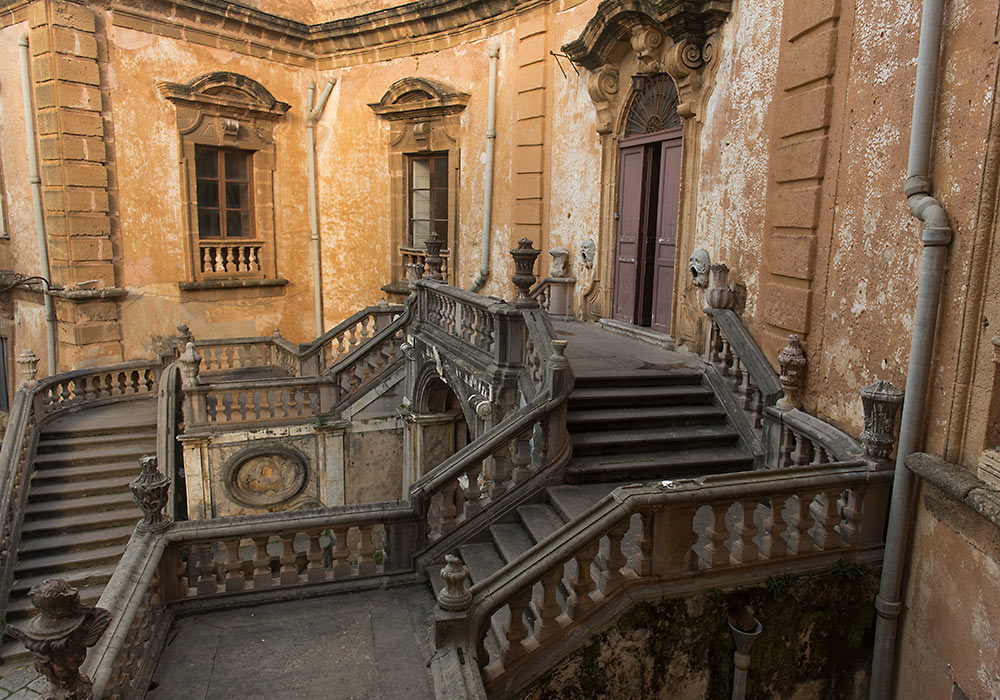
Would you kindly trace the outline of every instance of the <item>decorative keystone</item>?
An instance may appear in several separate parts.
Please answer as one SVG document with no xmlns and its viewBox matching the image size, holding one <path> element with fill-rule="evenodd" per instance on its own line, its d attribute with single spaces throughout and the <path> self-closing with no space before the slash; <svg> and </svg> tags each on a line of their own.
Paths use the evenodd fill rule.
<svg viewBox="0 0 1000 700">
<path fill-rule="evenodd" d="M 35 387 L 39 384 L 36 378 L 38 370 L 39 357 L 30 349 L 22 351 L 17 357 L 16 360 L 22 378 L 20 388 L 26 388 L 30 389 Z"/>
<path fill-rule="evenodd" d="M 515 273 L 512 277 L 512 281 L 519 292 L 513 302 L 515 306 L 526 308 L 537 307 L 537 302 L 529 297 L 529 292 L 536 279 L 533 273 L 534 262 L 541 252 L 533 248 L 533 242 L 526 237 L 519 240 L 517 248 L 510 251 L 515 263 Z"/>
<path fill-rule="evenodd" d="M 469 576 L 469 570 L 457 556 L 449 554 L 445 556 L 446 564 L 441 571 L 441 576 L 446 585 L 438 594 L 437 599 L 438 604 L 443 610 L 451 612 L 458 612 L 468 609 L 472 599 L 472 594 L 466 587 L 465 583 Z"/>
<path fill-rule="evenodd" d="M 199 374 L 202 357 L 196 350 L 193 342 L 188 342 L 185 350 L 178 360 L 179 364 L 179 369 L 182 379 L 182 387 L 187 388 L 198 385 L 199 381 Z"/>
<path fill-rule="evenodd" d="M 887 381 L 879 380 L 861 389 L 860 394 L 864 409 L 864 429 L 860 436 L 866 455 L 872 459 L 884 460 L 889 458 L 896 440 L 895 429 L 898 412 L 904 397 L 904 392 Z"/>
<path fill-rule="evenodd" d="M 139 461 L 141 468 L 138 476 L 129 485 L 133 498 L 143 514 L 143 518 L 135 529 L 139 532 L 159 532 L 168 528 L 171 523 L 170 518 L 164 515 L 163 510 L 167 503 L 171 480 L 158 470 L 157 459 L 154 455 L 144 455 Z"/>
<path fill-rule="evenodd" d="M 778 359 L 781 371 L 779 379 L 785 394 L 777 403 L 777 407 L 782 410 L 789 410 L 801 407 L 799 396 L 805 378 L 804 371 L 808 362 L 800 343 L 800 337 L 796 334 L 790 334 L 787 339 L 787 345 L 779 352 Z"/>
<path fill-rule="evenodd" d="M 552 258 L 552 262 L 550 268 L 550 277 L 559 278 L 564 278 L 568 276 L 567 270 L 568 266 L 569 250 L 562 246 L 550 249 L 549 253 Z"/>
<path fill-rule="evenodd" d="M 43 696 L 44 700 L 93 700 L 92 681 L 79 670 L 86 658 L 87 648 L 96 644 L 111 622 L 111 612 L 81 603 L 78 591 L 62 579 L 50 579 L 31 588 L 29 594 L 32 604 L 40 611 L 24 628 L 12 625 L 7 626 L 8 635 L 22 642 L 33 655 L 35 668 L 47 678 L 49 683 Z"/>
<path fill-rule="evenodd" d="M 429 279 L 443 281 L 444 279 L 442 272 L 443 259 L 440 255 L 440 251 L 443 246 L 443 242 L 438 233 L 434 230 L 425 241 L 426 254 L 425 259 L 426 271 L 425 276 Z"/>
<path fill-rule="evenodd" d="M 708 282 L 705 294 L 705 303 L 707 308 L 714 309 L 728 309 L 732 307 L 734 300 L 734 293 L 730 288 L 728 280 L 729 268 L 723 263 L 708 264 Z"/>
</svg>

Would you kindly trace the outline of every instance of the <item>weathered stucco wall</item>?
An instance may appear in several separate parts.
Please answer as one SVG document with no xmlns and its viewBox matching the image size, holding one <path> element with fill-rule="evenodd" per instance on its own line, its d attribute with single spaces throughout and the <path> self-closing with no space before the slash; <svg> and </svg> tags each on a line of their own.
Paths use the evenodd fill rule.
<svg viewBox="0 0 1000 700">
<path fill-rule="evenodd" d="M 931 486 L 925 486 L 915 518 L 908 576 L 904 592 L 905 609 L 898 632 L 899 647 L 896 674 L 896 698 L 950 698 L 955 684 L 970 698 L 991 699 L 1000 696 L 1000 632 L 996 624 L 996 606 L 1000 598 L 1000 546 L 996 526 Z"/>
<path fill-rule="evenodd" d="M 874 628 L 874 612 L 870 603 L 877 587 L 878 572 L 842 564 L 831 573 L 793 577 L 773 577 L 765 585 L 728 592 L 714 591 L 653 604 L 640 602 L 610 630 L 596 636 L 590 644 L 562 661 L 558 669 L 536 683 L 523 697 L 532 700 L 617 698 L 623 700 L 659 698 L 674 700 L 699 700 L 731 696 L 734 646 L 727 620 L 730 601 L 739 598 L 752 606 L 763 630 L 752 646 L 746 697 L 750 700 L 825 700 L 830 697 L 858 700 L 867 697 L 868 659 Z"/>
</svg>

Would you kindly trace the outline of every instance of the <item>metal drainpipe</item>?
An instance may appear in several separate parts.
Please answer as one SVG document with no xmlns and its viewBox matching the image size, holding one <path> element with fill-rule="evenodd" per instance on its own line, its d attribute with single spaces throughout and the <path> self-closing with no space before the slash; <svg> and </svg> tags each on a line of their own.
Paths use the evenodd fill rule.
<svg viewBox="0 0 1000 700">
<path fill-rule="evenodd" d="M 913 215 L 924 223 L 921 236 L 923 247 L 918 293 L 893 486 L 880 587 L 875 603 L 877 615 L 869 700 L 889 700 L 892 687 L 897 621 L 902 608 L 900 594 L 905 546 L 912 516 L 913 476 L 905 466 L 904 459 L 918 448 L 922 430 L 925 401 L 932 358 L 938 310 L 948 246 L 953 234 L 945 209 L 931 194 L 929 165 L 937 86 L 938 65 L 941 45 L 944 0 L 924 0 L 921 22 L 907 180 L 904 189 Z"/>
<path fill-rule="evenodd" d="M 488 110 L 486 136 L 487 140 L 486 147 L 485 179 L 484 190 L 481 262 L 479 273 L 469 291 L 478 292 L 485 285 L 490 273 L 490 247 L 494 160 L 496 133 L 496 111 L 497 79 L 499 52 L 499 45 L 495 45 L 490 48 L 489 54 L 490 60 L 490 69 L 488 91 Z"/>
<path fill-rule="evenodd" d="M 49 287 L 51 279 L 38 159 L 35 118 L 33 106 L 28 38 L 25 34 L 18 39 L 21 80 L 24 109 L 27 150 L 29 169 L 29 182 L 31 187 L 34 218 L 37 240 L 41 275 L 47 282 L 43 291 L 45 317 L 48 372 L 50 376 L 57 373 L 56 338 L 56 317 L 52 298 Z"/>
<path fill-rule="evenodd" d="M 310 80 L 308 87 L 308 98 L 306 122 L 307 132 L 308 199 L 311 233 L 311 242 L 314 285 L 314 312 L 317 337 L 324 333 L 322 294 L 320 227 L 317 196 L 316 138 L 315 133 L 316 125 L 322 114 L 336 81 L 336 77 L 330 76 L 318 103 L 314 105 L 316 85 Z"/>
</svg>

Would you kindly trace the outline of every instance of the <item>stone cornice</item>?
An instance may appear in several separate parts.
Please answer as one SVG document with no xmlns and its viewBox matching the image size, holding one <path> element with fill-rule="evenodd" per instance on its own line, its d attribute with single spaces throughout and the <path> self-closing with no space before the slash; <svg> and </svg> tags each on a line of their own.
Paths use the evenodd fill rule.
<svg viewBox="0 0 1000 700">
<path fill-rule="evenodd" d="M 276 100 L 270 92 L 259 83 L 243 75 L 225 71 L 216 71 L 198 77 L 186 84 L 163 82 L 157 84 L 158 89 L 169 101 L 193 104 L 200 107 L 222 112 L 233 111 L 243 114 L 248 113 L 256 116 L 273 119 L 284 115 L 290 108 L 289 104 Z"/>
<path fill-rule="evenodd" d="M 408 77 L 397 81 L 388 89 L 379 102 L 367 105 L 381 118 L 389 120 L 404 120 L 426 119 L 458 113 L 466 108 L 470 95 L 457 91 L 444 84 L 422 78 Z"/>
</svg>

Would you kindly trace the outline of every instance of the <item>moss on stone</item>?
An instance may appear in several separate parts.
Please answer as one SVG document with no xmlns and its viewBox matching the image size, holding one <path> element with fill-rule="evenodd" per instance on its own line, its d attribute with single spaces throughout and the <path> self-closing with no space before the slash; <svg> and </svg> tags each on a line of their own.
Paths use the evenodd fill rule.
<svg viewBox="0 0 1000 700">
<path fill-rule="evenodd" d="M 726 618 L 734 595 L 752 606 L 764 629 L 752 648 L 747 698 L 753 700 L 835 696 L 843 699 L 856 696 L 858 672 L 867 673 L 874 628 L 873 598 L 878 586 L 878 571 L 843 563 L 829 572 L 811 575 L 775 577 L 761 585 L 730 591 L 712 590 L 692 596 L 634 605 L 612 628 L 596 636 L 589 645 L 571 655 L 521 697 L 533 700 L 639 698 L 727 698 L 731 691 L 734 646 Z"/>
</svg>

